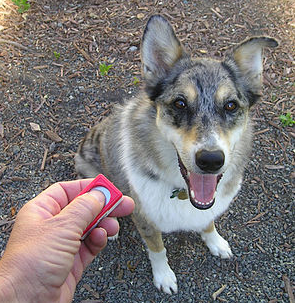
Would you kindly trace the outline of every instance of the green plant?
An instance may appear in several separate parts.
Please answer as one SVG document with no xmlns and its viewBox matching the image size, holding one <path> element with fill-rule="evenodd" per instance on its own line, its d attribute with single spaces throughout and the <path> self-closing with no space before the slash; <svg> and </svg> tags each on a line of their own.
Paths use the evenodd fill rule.
<svg viewBox="0 0 295 303">
<path fill-rule="evenodd" d="M 55 51 L 53 53 L 56 59 L 58 60 L 60 57 L 60 53 L 59 53 Z"/>
<path fill-rule="evenodd" d="M 106 76 L 108 73 L 109 69 L 113 67 L 113 66 L 112 64 L 108 65 L 104 63 L 101 63 L 99 66 L 100 73 L 102 76 Z"/>
<path fill-rule="evenodd" d="M 289 126 L 293 126 L 291 125 L 295 124 L 295 122 L 292 117 L 290 112 L 289 112 L 285 115 L 281 115 L 279 116 L 280 120 L 284 127 Z"/>
<path fill-rule="evenodd" d="M 134 79 L 133 84 L 136 85 L 141 81 L 135 76 L 133 79 Z"/>
<path fill-rule="evenodd" d="M 27 11 L 28 9 L 29 11 L 30 5 L 27 1 L 28 0 L 12 0 L 13 3 L 17 6 L 18 6 L 18 11 L 19 13 L 23 13 Z"/>
<path fill-rule="evenodd" d="M 271 99 L 273 103 L 274 102 L 275 102 L 277 98 L 276 95 L 272 95 Z"/>
</svg>

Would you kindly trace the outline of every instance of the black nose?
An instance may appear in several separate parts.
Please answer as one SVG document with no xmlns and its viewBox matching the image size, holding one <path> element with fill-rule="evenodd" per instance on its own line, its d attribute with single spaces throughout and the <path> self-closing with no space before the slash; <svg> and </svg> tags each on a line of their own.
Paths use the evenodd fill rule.
<svg viewBox="0 0 295 303">
<path fill-rule="evenodd" d="M 196 162 L 197 166 L 205 172 L 210 173 L 214 173 L 220 169 L 223 165 L 224 163 L 225 157 L 223 152 L 219 150 L 215 151 L 214 151 L 201 150 L 196 153 Z"/>
</svg>

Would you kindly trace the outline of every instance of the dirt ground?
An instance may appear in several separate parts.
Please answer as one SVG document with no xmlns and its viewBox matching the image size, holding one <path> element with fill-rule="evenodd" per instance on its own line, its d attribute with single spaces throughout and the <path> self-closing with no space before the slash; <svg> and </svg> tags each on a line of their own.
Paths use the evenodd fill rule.
<svg viewBox="0 0 295 303">
<path fill-rule="evenodd" d="M 119 240 L 108 245 L 87 270 L 78 286 L 73 302 L 211 302 L 216 291 L 220 290 L 216 300 L 223 302 L 294 302 L 294 186 L 294 127 L 282 125 L 279 116 L 290 112 L 294 119 L 295 57 L 295 3 L 291 0 L 226 0 L 119 1 L 90 0 L 30 1 L 30 8 L 21 14 L 9 0 L 0 0 L 0 254 L 3 252 L 17 212 L 23 204 L 56 181 L 76 179 L 73 157 L 79 143 L 89 128 L 109 114 L 114 103 L 134 94 L 143 86 L 140 70 L 140 39 L 145 24 L 150 15 L 160 13 L 168 18 L 187 49 L 195 56 L 212 56 L 219 59 L 238 42 L 250 36 L 263 34 L 275 37 L 281 42 L 277 49 L 265 51 L 263 98 L 253 111 L 255 126 L 254 147 L 251 160 L 245 173 L 245 181 L 239 195 L 228 211 L 217 223 L 219 231 L 230 243 L 235 256 L 230 260 L 222 260 L 209 254 L 198 235 L 191 233 L 178 233 L 164 237 L 171 265 L 178 278 L 179 293 L 171 296 L 161 293 L 153 286 L 151 270 L 143 244 L 130 218 L 120 220 L 121 230 Z M 104 63 L 112 66 L 106 75 L 101 75 L 100 66 Z"/>
</svg>

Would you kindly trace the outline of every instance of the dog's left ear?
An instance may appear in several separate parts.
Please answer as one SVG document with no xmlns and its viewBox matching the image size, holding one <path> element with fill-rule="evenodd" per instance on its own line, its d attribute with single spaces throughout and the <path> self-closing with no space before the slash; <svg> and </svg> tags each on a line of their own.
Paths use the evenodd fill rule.
<svg viewBox="0 0 295 303">
<path fill-rule="evenodd" d="M 169 71 L 178 60 L 186 54 L 171 25 L 165 18 L 160 15 L 153 15 L 148 21 L 142 38 L 141 49 L 141 55 L 143 74 L 148 85 L 151 86 L 155 85 L 159 80 L 165 77 Z"/>
<path fill-rule="evenodd" d="M 278 42 L 273 38 L 262 36 L 258 37 L 253 37 L 243 42 L 236 47 L 235 48 L 231 57 L 234 60 L 235 64 L 238 68 L 239 72 L 246 81 L 248 90 L 247 92 L 250 98 L 250 103 L 253 104 L 259 97 L 261 95 L 262 77 L 263 66 L 262 57 L 263 48 L 267 47 L 271 47 L 273 48 L 278 46 Z"/>
</svg>

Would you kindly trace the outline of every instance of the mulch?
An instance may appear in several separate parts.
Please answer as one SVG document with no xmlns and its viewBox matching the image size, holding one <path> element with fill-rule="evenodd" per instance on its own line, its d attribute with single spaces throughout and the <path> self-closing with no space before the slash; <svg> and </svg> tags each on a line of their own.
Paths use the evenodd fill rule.
<svg viewBox="0 0 295 303">
<path fill-rule="evenodd" d="M 29 1 L 31 8 L 20 15 L 16 6 L 8 0 L 2 0 L 0 4 L 0 219 L 1 253 L 7 240 L 17 212 L 24 203 L 54 182 L 76 178 L 73 163 L 73 157 L 79 143 L 88 129 L 109 114 L 114 103 L 135 94 L 142 86 L 140 55 L 140 44 L 142 32 L 146 22 L 152 14 L 161 13 L 171 22 L 184 45 L 194 56 L 221 58 L 237 43 L 250 36 L 264 34 L 277 38 L 280 42 L 279 48 L 265 51 L 263 98 L 253 111 L 255 130 L 253 158 L 246 171 L 245 186 L 238 198 L 247 215 L 234 206 L 232 210 L 238 210 L 235 217 L 231 210 L 220 219 L 220 227 L 230 228 L 229 236 L 236 247 L 243 252 L 233 263 L 219 263 L 208 256 L 199 265 L 190 264 L 200 282 L 195 286 L 186 276 L 187 268 L 180 268 L 182 278 L 180 286 L 194 293 L 197 288 L 207 289 L 207 294 L 199 295 L 197 302 L 208 302 L 213 296 L 216 300 L 226 302 L 242 302 L 248 296 L 250 302 L 293 302 L 294 276 L 290 272 L 294 259 L 292 226 L 294 191 L 294 127 L 282 125 L 279 116 L 288 113 L 295 117 L 294 93 L 295 83 L 295 5 L 292 0 L 208 1 L 173 0 L 169 1 L 105 1 L 101 0 L 79 1 Z M 148 265 L 140 265 L 141 258 L 128 259 L 128 255 L 118 252 L 120 248 L 138 246 L 140 254 L 144 249 L 132 223 L 128 221 L 122 225 L 127 240 L 109 246 L 124 258 L 106 266 L 110 248 L 100 259 L 98 269 L 93 265 L 77 290 L 75 302 L 91 298 L 100 302 L 115 302 L 115 291 L 117 287 L 124 293 L 121 302 L 143 301 L 150 302 L 162 301 L 169 302 L 186 301 L 185 293 L 169 298 L 159 293 L 150 295 L 154 291 Z M 281 257 L 282 268 L 278 269 L 261 259 L 277 276 L 273 285 L 255 288 L 255 283 L 262 286 L 262 280 L 257 278 L 258 269 L 252 269 L 253 276 L 246 277 L 241 266 L 252 249 L 269 256 L 270 263 Z M 230 274 L 223 276 L 226 284 L 213 284 L 210 290 L 203 285 L 204 268 L 215 275 L 226 268 L 232 269 L 239 284 L 231 286 L 232 278 Z M 265 236 L 260 234 L 265 230 L 269 231 L 269 235 L 280 252 L 269 250 Z M 195 238 L 190 234 L 185 241 L 188 246 L 183 254 L 193 254 Z M 102 75 L 100 69 L 102 63 L 112 66 L 107 75 Z M 97 277 L 108 286 L 100 287 L 93 282 Z M 202 258 L 207 254 L 202 245 L 198 243 Z M 168 237 L 167 244 L 180 244 Z M 243 289 L 242 294 L 238 295 L 238 288 Z M 177 255 L 176 260 L 186 262 Z M 132 285 L 128 284 L 128 279 L 133 279 Z M 276 239 L 277 231 L 282 238 Z M 134 284 L 134 290 L 128 290 Z M 208 285 L 214 281 L 206 281 Z"/>
</svg>

